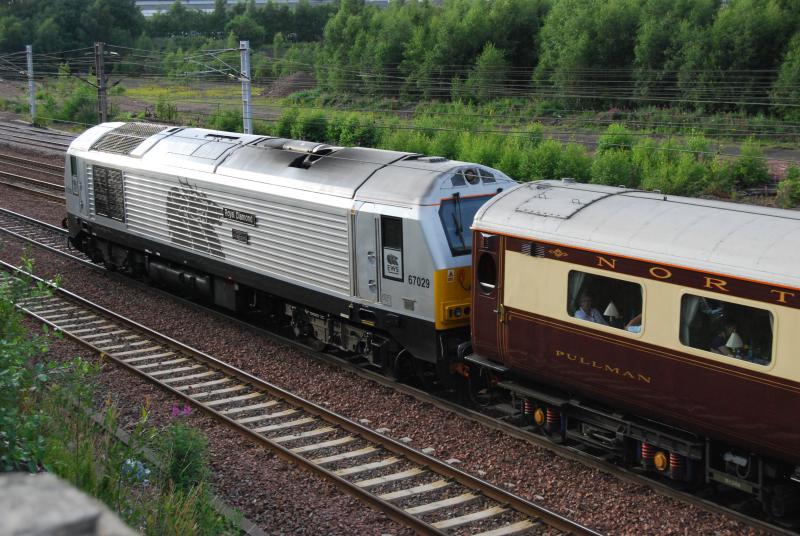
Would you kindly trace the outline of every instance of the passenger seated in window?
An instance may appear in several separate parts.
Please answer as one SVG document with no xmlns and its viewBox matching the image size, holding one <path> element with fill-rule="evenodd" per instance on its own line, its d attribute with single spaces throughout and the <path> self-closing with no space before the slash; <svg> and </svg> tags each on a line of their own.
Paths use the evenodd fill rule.
<svg viewBox="0 0 800 536">
<path fill-rule="evenodd" d="M 733 351 L 726 345 L 732 333 L 736 331 L 736 327 L 734 323 L 728 321 L 725 322 L 723 327 L 712 340 L 710 347 L 711 352 L 728 356 L 734 356 Z"/>
<path fill-rule="evenodd" d="M 642 328 L 642 313 L 635 316 L 626 324 L 625 329 L 632 333 L 640 333 Z"/>
<path fill-rule="evenodd" d="M 580 297 L 578 302 L 580 307 L 575 311 L 574 316 L 575 318 L 592 322 L 604 325 L 608 325 L 607 321 L 606 321 L 598 310 L 592 306 L 593 302 L 592 296 L 587 293 L 583 293 Z"/>
</svg>

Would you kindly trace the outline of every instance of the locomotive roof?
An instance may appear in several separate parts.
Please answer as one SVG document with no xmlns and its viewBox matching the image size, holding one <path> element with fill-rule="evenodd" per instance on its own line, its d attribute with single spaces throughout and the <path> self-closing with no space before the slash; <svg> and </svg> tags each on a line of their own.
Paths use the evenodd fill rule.
<svg viewBox="0 0 800 536">
<path fill-rule="evenodd" d="M 482 167 L 473 164 L 411 153 L 356 147 L 337 147 L 319 143 L 255 135 L 248 135 L 203 129 L 175 127 L 138 123 L 106 123 L 87 130 L 72 143 L 72 149 L 109 153 L 138 159 L 144 165 L 161 169 L 168 167 L 216 174 L 221 179 L 229 178 L 361 200 L 405 205 L 435 203 L 439 201 L 432 193 L 442 175 L 467 165 Z"/>
<path fill-rule="evenodd" d="M 556 181 L 549 180 L 523 184 L 499 194 L 485 204 L 476 214 L 473 229 L 587 249 L 788 286 L 800 289 L 800 212 L 710 200 L 681 197 L 600 185 L 580 184 L 570 180 Z"/>
</svg>

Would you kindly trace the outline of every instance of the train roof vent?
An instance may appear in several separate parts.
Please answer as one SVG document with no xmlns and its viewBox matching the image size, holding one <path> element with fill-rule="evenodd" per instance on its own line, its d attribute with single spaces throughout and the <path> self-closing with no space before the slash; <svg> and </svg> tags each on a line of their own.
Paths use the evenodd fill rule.
<svg viewBox="0 0 800 536">
<path fill-rule="evenodd" d="M 421 162 L 434 163 L 439 163 L 448 161 L 448 159 L 444 157 L 438 156 L 421 156 L 413 159 Z M 408 158 L 411 159 L 413 158 Z"/>
<path fill-rule="evenodd" d="M 91 146 L 91 150 L 128 155 L 145 140 L 151 136 L 161 132 L 168 128 L 168 126 L 149 123 L 127 123 L 107 133 L 101 137 Z"/>
</svg>

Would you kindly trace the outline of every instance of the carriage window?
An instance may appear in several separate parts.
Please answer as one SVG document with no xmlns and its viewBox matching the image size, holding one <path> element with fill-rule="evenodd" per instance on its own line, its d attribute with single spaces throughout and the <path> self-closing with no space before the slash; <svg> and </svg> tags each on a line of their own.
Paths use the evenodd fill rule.
<svg viewBox="0 0 800 536">
<path fill-rule="evenodd" d="M 771 362 L 773 338 L 773 316 L 769 311 L 762 309 L 704 297 L 686 294 L 681 301 L 680 342 L 687 346 L 767 366 Z"/>
<path fill-rule="evenodd" d="M 572 317 L 589 322 L 605 325 L 634 333 L 640 333 L 644 327 L 642 306 L 643 302 L 643 293 L 641 285 L 627 281 L 573 270 L 569 274 L 567 311 Z"/>
</svg>

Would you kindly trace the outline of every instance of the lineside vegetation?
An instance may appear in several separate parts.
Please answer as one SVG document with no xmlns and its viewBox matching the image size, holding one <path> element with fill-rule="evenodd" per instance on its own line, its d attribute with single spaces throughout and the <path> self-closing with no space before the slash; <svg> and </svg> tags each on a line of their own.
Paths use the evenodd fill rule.
<svg viewBox="0 0 800 536">
<path fill-rule="evenodd" d="M 21 271 L 15 279 L 0 279 L 0 471 L 52 472 L 105 503 L 128 524 L 146 535 L 205 535 L 234 534 L 238 531 L 212 507 L 206 440 L 199 431 L 180 422 L 175 422 L 160 432 L 147 422 L 152 408 L 145 404 L 126 444 L 119 441 L 115 435 L 120 427 L 120 413 L 111 397 L 97 405 L 99 367 L 79 358 L 64 361 L 51 358 L 48 352 L 55 335 L 45 328 L 37 333 L 32 331 L 15 304 L 26 298 L 49 295 L 49 288 L 41 283 L 32 287 Z M 23 260 L 23 272 L 31 272 L 32 262 Z M 99 424 L 92 416 L 98 408 L 103 421 Z M 145 453 L 148 448 L 157 454 L 150 460 Z"/>
</svg>

